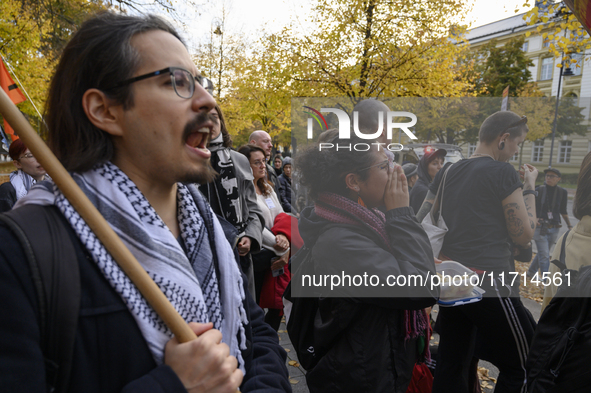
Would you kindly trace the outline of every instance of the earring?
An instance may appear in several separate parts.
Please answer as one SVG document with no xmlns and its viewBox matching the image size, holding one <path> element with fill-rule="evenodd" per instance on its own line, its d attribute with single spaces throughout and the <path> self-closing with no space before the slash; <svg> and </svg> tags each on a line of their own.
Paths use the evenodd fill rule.
<svg viewBox="0 0 591 393">
<path fill-rule="evenodd" d="M 366 207 L 366 206 L 363 201 L 361 197 L 358 194 L 358 204 L 364 207 Z"/>
<path fill-rule="evenodd" d="M 501 141 L 501 142 L 499 146 L 499 150 L 503 150 L 505 146 L 505 141 Z"/>
<path fill-rule="evenodd" d="M 357 199 L 358 204 L 365 207 L 366 206 L 363 201 L 359 194 L 359 187 L 354 187 L 353 190 L 355 192 L 358 194 L 358 201 Z"/>
</svg>

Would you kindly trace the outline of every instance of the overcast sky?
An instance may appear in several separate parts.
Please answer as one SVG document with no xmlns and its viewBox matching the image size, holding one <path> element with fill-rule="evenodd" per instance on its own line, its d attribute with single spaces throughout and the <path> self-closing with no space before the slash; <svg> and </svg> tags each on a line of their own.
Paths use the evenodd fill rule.
<svg viewBox="0 0 591 393">
<path fill-rule="evenodd" d="M 314 1 L 310 0 L 211 0 L 206 4 L 193 6 L 189 3 L 205 2 L 205 0 L 177 0 L 175 4 L 185 24 L 185 37 L 192 47 L 198 42 L 207 40 L 212 30 L 220 21 L 222 4 L 226 7 L 227 20 L 225 31 L 251 38 L 254 40 L 265 32 L 276 32 L 292 21 L 299 19 L 301 21 L 311 13 L 311 5 Z M 467 21 L 472 23 L 471 27 L 476 27 L 515 15 L 515 7 L 521 7 L 526 0 L 464 0 L 474 4 L 473 10 L 468 16 Z M 166 13 L 155 11 L 166 17 Z"/>
</svg>

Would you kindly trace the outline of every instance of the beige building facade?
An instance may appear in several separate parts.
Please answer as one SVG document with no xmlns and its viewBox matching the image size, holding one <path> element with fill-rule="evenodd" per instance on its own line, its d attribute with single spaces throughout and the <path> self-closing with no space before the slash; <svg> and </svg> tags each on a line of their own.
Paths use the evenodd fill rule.
<svg viewBox="0 0 591 393">
<path fill-rule="evenodd" d="M 560 68 L 556 66 L 561 60 L 555 58 L 548 50 L 549 40 L 542 37 L 544 30 L 539 34 L 536 30 L 536 26 L 527 26 L 523 18 L 523 13 L 511 17 L 469 30 L 466 37 L 472 49 L 476 51 L 482 46 L 495 39 L 500 47 L 511 39 L 522 36 L 525 38 L 523 49 L 526 55 L 532 60 L 533 64 L 529 69 L 531 73 L 531 81 L 537 82 L 538 88 L 547 96 L 556 97 L 558 90 L 558 81 L 560 74 Z M 555 138 L 552 160 L 552 167 L 558 168 L 562 173 L 578 173 L 581 164 L 584 157 L 591 149 L 591 122 L 589 121 L 591 112 L 591 58 L 586 60 L 582 54 L 577 54 L 572 56 L 576 63 L 570 66 L 574 76 L 562 76 L 560 98 L 567 96 L 573 97 L 585 116 L 584 124 L 588 130 L 587 134 L 583 136 L 579 135 L 559 136 Z M 532 163 L 541 170 L 548 167 L 549 163 L 552 137 L 548 135 L 544 139 L 532 142 L 526 140 L 522 153 L 522 162 Z M 462 146 L 465 153 L 471 154 L 476 144 Z M 514 157 L 513 163 L 519 163 L 519 157 Z"/>
</svg>

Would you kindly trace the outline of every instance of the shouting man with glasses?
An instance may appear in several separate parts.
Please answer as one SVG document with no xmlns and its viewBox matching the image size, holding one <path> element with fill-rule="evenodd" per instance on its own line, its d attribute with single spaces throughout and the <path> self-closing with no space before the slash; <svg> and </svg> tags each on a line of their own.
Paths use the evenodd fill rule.
<svg viewBox="0 0 591 393">
<path fill-rule="evenodd" d="M 48 177 L 44 168 L 39 164 L 35 158 L 24 144 L 21 139 L 17 139 L 16 141 L 12 142 L 9 148 L 9 154 L 17 170 L 11 173 L 9 182 L 0 185 L 0 213 L 8 211 L 13 207 L 16 202 L 27 194 L 32 186 L 38 181 L 44 180 Z"/>
<path fill-rule="evenodd" d="M 246 282 L 218 220 L 194 183 L 209 183 L 215 173 L 209 163 L 211 153 L 206 147 L 214 123 L 208 114 L 216 106 L 178 33 L 164 21 L 153 16 L 135 17 L 105 13 L 84 23 L 65 48 L 50 86 L 46 116 L 50 146 L 62 163 L 197 335 L 195 342 L 179 343 L 57 188 L 50 182 L 42 182 L 15 205 L 15 212 L 59 210 L 61 226 L 69 233 L 77 258 L 67 263 L 79 269 L 80 287 L 79 311 L 69 370 L 57 365 L 56 378 L 48 378 L 55 365 L 44 361 L 46 346 L 40 332 L 37 316 L 45 313 L 35 298 L 35 284 L 31 278 L 25 254 L 13 232 L 0 224 L 0 340 L 0 392 L 32 391 L 117 392 L 213 392 L 290 391 L 283 350 L 274 331 L 264 323 L 263 312 L 246 293 Z M 50 234 L 30 241 L 47 241 Z"/>
<path fill-rule="evenodd" d="M 567 211 L 568 194 L 567 190 L 557 185 L 561 178 L 561 172 L 555 168 L 548 168 L 544 170 L 545 176 L 545 184 L 535 188 L 537 193 L 536 200 L 537 224 L 534 235 L 534 240 L 536 244 L 537 253 L 527 272 L 528 276 L 533 277 L 540 269 L 542 273 L 549 271 L 550 251 L 554 245 L 558 236 L 561 225 L 561 215 L 570 230 L 572 227 Z M 537 278 L 541 279 L 541 275 Z"/>
</svg>

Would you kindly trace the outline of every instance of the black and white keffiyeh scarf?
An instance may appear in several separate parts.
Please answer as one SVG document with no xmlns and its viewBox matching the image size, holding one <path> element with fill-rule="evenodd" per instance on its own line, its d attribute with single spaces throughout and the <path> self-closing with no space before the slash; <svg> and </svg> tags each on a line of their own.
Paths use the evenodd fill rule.
<svg viewBox="0 0 591 393">
<path fill-rule="evenodd" d="M 108 222 L 124 243 L 187 322 L 212 322 L 215 328 L 222 332 L 223 340 L 230 348 L 231 354 L 237 358 L 240 369 L 244 372 L 244 363 L 240 350 L 246 348 L 245 326 L 248 322 L 243 303 L 245 296 L 241 275 L 232 250 L 217 219 L 213 219 L 213 212 L 195 186 L 178 184 L 177 198 L 178 206 L 178 218 L 184 250 L 135 184 L 114 164 L 108 162 L 84 173 L 73 175 L 74 179 Z M 172 337 L 172 333 L 143 297 L 57 187 L 52 182 L 40 182 L 18 204 L 31 204 L 56 205 L 67 219 L 111 286 L 118 292 L 137 322 L 157 363 L 162 364 L 165 344 Z"/>
<path fill-rule="evenodd" d="M 31 176 L 26 173 L 21 169 L 17 169 L 19 170 L 11 172 L 9 176 L 9 180 L 13 187 L 15 188 L 17 201 L 26 195 L 34 184 L 36 184 L 36 180 Z"/>
</svg>

